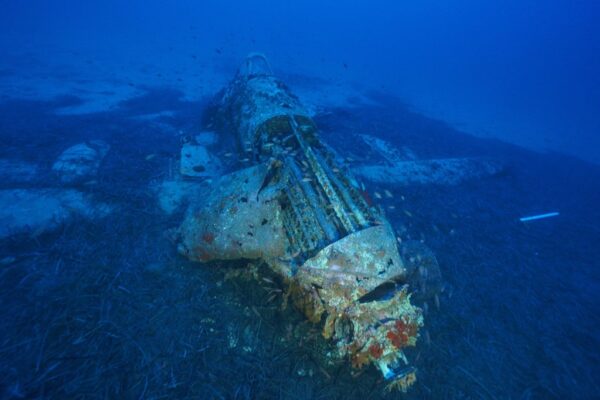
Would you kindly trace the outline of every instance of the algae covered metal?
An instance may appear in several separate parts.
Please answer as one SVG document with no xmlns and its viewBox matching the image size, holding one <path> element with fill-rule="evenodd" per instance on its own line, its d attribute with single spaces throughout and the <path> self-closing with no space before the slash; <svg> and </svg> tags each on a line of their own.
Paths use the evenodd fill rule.
<svg viewBox="0 0 600 400">
<path fill-rule="evenodd" d="M 236 133 L 244 159 L 253 165 L 213 181 L 207 193 L 193 203 L 179 231 L 179 252 L 191 259 L 202 262 L 217 260 L 253 259 L 263 261 L 280 277 L 287 287 L 286 296 L 314 323 L 321 324 L 323 337 L 334 342 L 336 351 L 329 357 L 348 358 L 356 369 L 372 364 L 380 370 L 390 387 L 405 391 L 416 380 L 416 370 L 410 364 L 404 352 L 406 347 L 415 346 L 423 323 L 422 310 L 411 303 L 410 271 L 399 252 L 394 232 L 380 209 L 373 205 L 368 195 L 347 169 L 337 164 L 334 153 L 319 138 L 315 124 L 296 96 L 272 74 L 266 58 L 258 53 L 249 56 L 233 81 L 223 92 L 218 102 L 218 119 L 224 127 Z"/>
</svg>

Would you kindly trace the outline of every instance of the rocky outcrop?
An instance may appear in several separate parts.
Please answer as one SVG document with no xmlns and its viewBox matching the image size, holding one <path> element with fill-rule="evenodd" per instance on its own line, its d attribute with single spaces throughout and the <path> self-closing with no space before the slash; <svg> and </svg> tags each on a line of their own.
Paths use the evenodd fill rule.
<svg viewBox="0 0 600 400">
<path fill-rule="evenodd" d="M 95 176 L 102 161 L 111 147 L 106 143 L 99 140 L 92 140 L 84 143 L 77 144 L 66 149 L 58 158 L 52 166 L 52 170 L 58 175 L 61 182 L 70 184 L 75 183 L 80 183 Z"/>
<path fill-rule="evenodd" d="M 504 167 L 499 163 L 492 160 L 480 158 L 450 158 L 448 159 L 439 159 L 408 161 L 400 161 L 393 165 L 363 165 L 352 168 L 354 174 L 372 182 L 400 185 L 423 184 L 455 185 L 468 180 L 482 178 L 500 173 Z"/>
<path fill-rule="evenodd" d="M 88 219 L 104 217 L 111 212 L 111 207 L 106 204 L 95 202 L 90 195 L 73 189 L 62 189 L 46 188 L 44 189 L 14 189 L 0 190 L 0 239 L 17 234 L 28 234 L 34 237 L 53 230 L 76 217 L 82 217 Z"/>
</svg>

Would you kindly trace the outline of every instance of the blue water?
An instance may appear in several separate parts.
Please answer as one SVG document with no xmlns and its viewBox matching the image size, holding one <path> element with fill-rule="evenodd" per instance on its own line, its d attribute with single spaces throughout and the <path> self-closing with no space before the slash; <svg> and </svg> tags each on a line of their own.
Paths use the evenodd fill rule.
<svg viewBox="0 0 600 400">
<path fill-rule="evenodd" d="M 323 365 L 318 356 L 326 345 L 317 330 L 293 309 L 280 310 L 281 298 L 271 300 L 263 282 L 228 279 L 227 266 L 206 268 L 179 257 L 168 233 L 182 221 L 183 209 L 167 215 L 157 202 L 157 186 L 172 174 L 172 162 L 179 154 L 181 137 L 206 129 L 204 115 L 212 98 L 230 80 L 247 52 L 265 52 L 274 70 L 312 110 L 323 138 L 345 156 L 360 158 L 364 153 L 356 134 L 369 134 L 416 153 L 419 159 L 485 157 L 502 163 L 504 172 L 455 184 L 398 185 L 365 183 L 371 193 L 389 191 L 394 197 L 380 200 L 393 226 L 408 238 L 421 240 L 435 253 L 445 281 L 438 305 L 430 302 L 423 336 L 415 352 L 418 382 L 404 397 L 442 399 L 600 398 L 600 210 L 600 3 L 594 1 L 508 2 L 485 4 L 477 1 L 399 3 L 387 1 L 220 2 L 61 2 L 0 1 L 0 191 L 74 189 L 112 207 L 112 212 L 104 218 L 75 217 L 56 225 L 49 223 L 0 238 L 0 396 L 4 398 L 261 398 L 310 399 L 399 398 L 383 391 L 378 373 L 370 368 L 356 378 L 347 364 Z M 50 167 L 67 147 L 90 140 L 104 140 L 111 148 L 91 182 L 61 183 Z M 558 216 L 522 224 L 519 217 L 557 211 Z M 38 166 L 32 179 L 13 167 L 15 162 Z M 217 152 L 224 159 L 231 143 L 223 137 Z"/>
</svg>

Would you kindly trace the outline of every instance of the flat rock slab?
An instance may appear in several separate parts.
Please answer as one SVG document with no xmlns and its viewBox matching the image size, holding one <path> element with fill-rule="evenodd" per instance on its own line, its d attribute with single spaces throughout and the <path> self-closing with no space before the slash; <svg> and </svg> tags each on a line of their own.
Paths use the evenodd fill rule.
<svg viewBox="0 0 600 400">
<path fill-rule="evenodd" d="M 181 175 L 191 177 L 214 177 L 220 175 L 222 167 L 220 161 L 209 153 L 206 147 L 198 144 L 190 143 L 185 143 L 181 150 L 180 171 Z"/>
<path fill-rule="evenodd" d="M 68 148 L 61 154 L 53 165 L 52 170 L 58 174 L 63 183 L 75 183 L 80 182 L 95 175 L 103 159 L 109 151 L 110 147 L 107 143 L 99 140 L 94 140 L 78 144 Z"/>
<path fill-rule="evenodd" d="M 94 202 L 90 195 L 71 189 L 11 189 L 7 190 L 0 190 L 0 239 L 16 234 L 29 234 L 34 236 L 51 231 L 73 218 L 79 216 L 89 219 L 100 218 L 108 215 L 111 211 L 111 207 L 105 204 Z"/>
<path fill-rule="evenodd" d="M 455 185 L 467 180 L 480 178 L 497 174 L 504 169 L 503 165 L 492 160 L 477 158 L 451 158 L 447 159 L 440 159 L 409 161 L 398 162 L 392 166 L 386 165 L 365 165 L 352 168 L 354 174 L 372 182 L 402 185 L 420 184 L 424 185 L 428 184 Z"/>
<path fill-rule="evenodd" d="M 157 192 L 158 204 L 162 211 L 169 215 L 172 214 L 183 206 L 188 204 L 191 199 L 199 192 L 203 186 L 201 183 L 191 181 L 175 180 L 165 180 L 153 189 Z"/>
<path fill-rule="evenodd" d="M 39 178 L 39 168 L 37 165 L 18 160 L 0 159 L 0 184 L 4 185 L 11 184 L 21 184 L 34 182 Z"/>
<path fill-rule="evenodd" d="M 357 136 L 375 153 L 379 155 L 384 161 L 393 165 L 403 161 L 417 160 L 417 156 L 408 148 L 403 146 L 399 148 L 380 138 L 370 135 L 362 134 Z"/>
</svg>

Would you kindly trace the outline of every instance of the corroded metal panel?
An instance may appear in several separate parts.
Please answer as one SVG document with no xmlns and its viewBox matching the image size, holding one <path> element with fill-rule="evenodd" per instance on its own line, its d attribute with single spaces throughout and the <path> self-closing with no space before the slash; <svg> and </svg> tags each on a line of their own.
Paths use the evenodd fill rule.
<svg viewBox="0 0 600 400">
<path fill-rule="evenodd" d="M 408 282 L 414 271 L 409 271 L 398 250 L 394 232 L 380 209 L 372 205 L 367 194 L 347 170 L 336 164 L 334 155 L 319 139 L 316 126 L 298 99 L 271 73 L 265 58 L 253 54 L 219 100 L 219 118 L 236 132 L 245 155 L 257 165 L 225 176 L 213 183 L 207 195 L 199 198 L 189 211 L 180 231 L 180 252 L 192 259 L 203 262 L 214 260 L 260 259 L 279 275 L 287 287 L 286 296 L 313 322 L 322 325 L 323 336 L 334 341 L 337 351 L 329 357 L 347 357 L 357 369 L 372 364 L 380 370 L 389 386 L 405 390 L 415 381 L 416 375 L 404 352 L 405 347 L 416 345 L 423 319 L 421 310 L 412 304 Z"/>
</svg>

